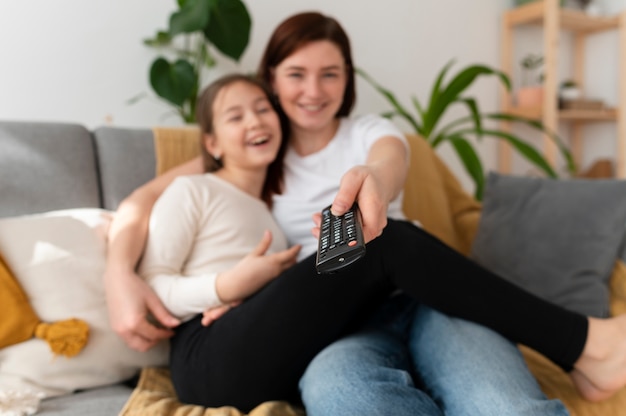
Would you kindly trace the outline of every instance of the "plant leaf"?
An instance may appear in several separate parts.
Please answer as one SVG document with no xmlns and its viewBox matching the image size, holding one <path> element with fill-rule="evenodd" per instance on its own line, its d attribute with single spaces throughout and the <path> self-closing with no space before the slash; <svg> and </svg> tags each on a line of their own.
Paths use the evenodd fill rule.
<svg viewBox="0 0 626 416">
<path fill-rule="evenodd" d="M 479 158 L 471 144 L 464 137 L 455 135 L 456 136 L 450 136 L 446 139 L 451 143 L 467 172 L 473 180 L 475 185 L 475 198 L 481 201 L 484 187 L 484 172 L 482 164 Z"/>
<path fill-rule="evenodd" d="M 525 158 L 544 172 L 548 177 L 557 178 L 558 176 L 552 167 L 536 148 L 513 135 L 502 131 L 494 130 L 484 130 L 483 132 L 485 136 L 499 137 L 507 141 Z"/>
<path fill-rule="evenodd" d="M 171 42 L 172 38 L 168 32 L 162 31 L 158 31 L 154 38 L 146 39 L 143 40 L 143 43 L 148 46 L 155 47 L 168 46 Z"/>
<path fill-rule="evenodd" d="M 169 27 L 169 32 L 172 37 L 181 33 L 191 33 L 203 30 L 209 20 L 209 0 L 187 0 L 181 8 L 181 9 L 170 16 Z"/>
<path fill-rule="evenodd" d="M 184 105 L 185 101 L 189 99 L 196 87 L 196 82 L 197 78 L 194 68 L 188 61 L 181 59 L 177 60 L 173 65 L 165 59 L 159 56 L 153 63 L 150 69 L 150 82 L 153 89 L 158 95 L 176 106 L 181 107 Z"/>
<path fill-rule="evenodd" d="M 457 102 L 464 103 L 468 108 L 471 116 L 462 117 L 452 121 L 439 130 L 433 141 L 432 139 L 433 146 L 438 145 L 449 132 L 451 130 L 472 121 L 477 139 L 482 139 L 482 120 L 483 116 L 480 112 L 477 103 L 474 98 L 462 98 L 454 101 Z"/>
<path fill-rule="evenodd" d="M 251 26 L 251 18 L 245 5 L 239 0 L 208 0 L 210 3 L 210 15 L 208 23 L 204 29 L 204 35 L 220 52 L 238 61 L 248 45 Z"/>
<path fill-rule="evenodd" d="M 454 60 L 450 60 L 439 73 L 436 79 L 430 94 L 430 98 L 427 110 L 422 114 L 422 121 L 425 117 L 425 113 L 430 113 L 431 109 L 441 93 L 441 85 L 445 76 L 454 62 Z"/>
<path fill-rule="evenodd" d="M 421 127 L 417 120 L 399 103 L 394 94 L 380 85 L 369 75 L 363 70 L 359 68 L 355 68 L 355 72 L 363 78 L 391 104 L 394 109 L 396 114 L 407 121 L 413 128 L 416 133 L 421 135 Z"/>
<path fill-rule="evenodd" d="M 468 88 L 475 80 L 478 76 L 485 75 L 496 75 L 510 91 L 511 86 L 509 78 L 504 72 L 481 65 L 471 65 L 458 73 L 437 97 L 433 100 L 423 121 L 424 130 L 429 133 L 433 131 L 441 117 L 450 105 L 456 101 L 460 94 Z"/>
<path fill-rule="evenodd" d="M 420 117 L 423 117 L 424 111 L 423 107 L 420 102 L 418 98 L 414 95 L 412 97 L 411 95 L 411 100 L 417 112 Z"/>
<path fill-rule="evenodd" d="M 558 135 L 545 127 L 541 121 L 504 113 L 493 113 L 484 115 L 485 118 L 502 121 L 501 120 L 521 123 L 531 127 L 547 135 L 555 142 L 566 163 L 566 168 L 569 174 L 574 175 L 577 171 L 577 167 L 573 157 L 568 147 Z"/>
</svg>

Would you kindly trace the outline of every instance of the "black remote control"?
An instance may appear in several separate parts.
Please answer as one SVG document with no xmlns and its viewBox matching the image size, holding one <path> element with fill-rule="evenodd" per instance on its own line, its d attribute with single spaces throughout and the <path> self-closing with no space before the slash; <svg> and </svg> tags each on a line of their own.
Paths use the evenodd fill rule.
<svg viewBox="0 0 626 416">
<path fill-rule="evenodd" d="M 317 273 L 331 273 L 351 264 L 364 256 L 366 251 L 362 232 L 360 215 L 356 202 L 350 210 L 341 216 L 335 216 L 331 213 L 330 206 L 322 210 L 322 215 L 316 265 Z"/>
</svg>

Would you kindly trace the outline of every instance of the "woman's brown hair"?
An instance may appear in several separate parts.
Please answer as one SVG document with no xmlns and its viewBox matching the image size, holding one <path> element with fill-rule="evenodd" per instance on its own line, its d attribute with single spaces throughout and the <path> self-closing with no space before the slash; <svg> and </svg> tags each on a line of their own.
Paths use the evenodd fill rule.
<svg viewBox="0 0 626 416">
<path fill-rule="evenodd" d="M 262 80 L 249 76 L 241 74 L 230 74 L 217 79 L 204 89 L 198 98 L 196 108 L 196 118 L 200 127 L 200 146 L 204 169 L 205 172 L 213 172 L 222 168 L 222 162 L 211 155 L 207 150 L 204 144 L 204 134 L 213 134 L 214 130 L 214 120 L 213 105 L 217 96 L 222 89 L 236 82 L 244 82 L 260 88 L 265 93 L 275 112 L 279 114 L 282 136 L 279 151 L 275 159 L 268 167 L 267 174 L 261 197 L 264 202 L 270 207 L 272 206 L 272 195 L 282 193 L 283 160 L 286 149 L 286 120 L 280 113 L 270 91 L 266 85 Z"/>
<path fill-rule="evenodd" d="M 344 117 L 349 115 L 355 103 L 356 98 L 354 70 L 349 39 L 346 33 L 338 22 L 332 18 L 316 12 L 304 12 L 292 16 L 281 23 L 274 31 L 268 43 L 261 60 L 257 74 L 267 85 L 271 85 L 272 79 L 272 72 L 274 68 L 304 45 L 312 42 L 326 40 L 331 42 L 339 48 L 346 64 L 347 82 L 342 103 L 335 117 Z M 279 109 L 280 117 L 285 117 L 283 110 Z"/>
</svg>

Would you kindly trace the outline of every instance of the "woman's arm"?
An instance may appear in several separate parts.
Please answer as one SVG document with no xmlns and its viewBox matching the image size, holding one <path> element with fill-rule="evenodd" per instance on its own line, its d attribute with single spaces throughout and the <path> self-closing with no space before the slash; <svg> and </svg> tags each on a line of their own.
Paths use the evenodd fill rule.
<svg viewBox="0 0 626 416">
<path fill-rule="evenodd" d="M 164 307 L 152 289 L 136 274 L 135 270 L 144 248 L 148 231 L 149 216 L 155 202 L 168 185 L 178 176 L 198 173 L 202 173 L 202 158 L 198 157 L 159 176 L 136 190 L 120 204 L 109 231 L 108 241 L 107 265 L 104 277 L 111 326 L 131 348 L 141 351 L 147 350 L 162 340 L 171 336 L 172 332 L 169 328 L 175 327 L 179 322 Z M 150 315 L 157 320 L 156 325 L 149 321 Z"/>
<path fill-rule="evenodd" d="M 363 222 L 363 230 L 365 241 L 369 241 L 380 235 L 387 222 L 387 208 L 389 203 L 399 195 L 404 185 L 409 166 L 409 156 L 407 144 L 396 136 L 386 136 L 377 140 L 372 146 L 369 152 L 366 164 L 352 168 L 342 177 L 340 187 L 332 205 L 332 210 L 335 215 L 341 215 L 347 211 L 354 201 L 358 202 Z"/>
</svg>

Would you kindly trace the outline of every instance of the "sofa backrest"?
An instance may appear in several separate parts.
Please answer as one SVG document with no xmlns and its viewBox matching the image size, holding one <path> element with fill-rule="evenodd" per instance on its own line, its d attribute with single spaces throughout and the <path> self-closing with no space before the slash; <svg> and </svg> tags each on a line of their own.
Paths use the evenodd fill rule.
<svg viewBox="0 0 626 416">
<path fill-rule="evenodd" d="M 155 176 L 156 169 L 154 140 L 152 129 L 133 129 L 107 126 L 94 129 L 93 134 L 99 167 L 102 207 L 111 210 L 115 210 L 121 201 L 135 189 Z"/>
<path fill-rule="evenodd" d="M 0 121 L 0 217 L 5 217 L 73 208 L 98 207 L 114 210 L 124 198 L 136 188 L 155 176 L 155 158 L 153 134 L 151 129 L 131 129 L 115 127 L 100 127 L 92 133 L 81 125 L 66 123 Z"/>
<path fill-rule="evenodd" d="M 101 207 L 96 156 L 90 132 L 84 127 L 76 124 L 31 122 L 0 121 L 0 217 L 10 216 L 77 207 Z"/>
</svg>

